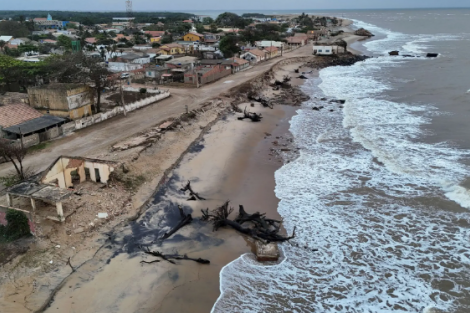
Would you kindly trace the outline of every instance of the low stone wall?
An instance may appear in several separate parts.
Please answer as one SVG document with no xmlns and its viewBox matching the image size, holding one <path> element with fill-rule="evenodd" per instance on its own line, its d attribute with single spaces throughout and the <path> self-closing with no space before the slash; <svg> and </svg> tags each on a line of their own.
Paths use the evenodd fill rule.
<svg viewBox="0 0 470 313">
<path fill-rule="evenodd" d="M 29 147 L 39 144 L 40 142 L 39 134 L 35 134 L 31 135 L 23 137 L 23 143 L 24 147 L 28 148 Z M 20 142 L 19 139 L 18 142 Z"/>
<path fill-rule="evenodd" d="M 103 121 L 111 118 L 119 114 L 124 114 L 124 107 L 115 107 L 113 110 L 103 113 L 96 114 L 91 116 L 80 119 L 62 126 L 64 134 L 69 133 L 75 130 L 82 129 Z M 159 101 L 168 97 L 171 95 L 169 91 L 165 91 L 158 94 L 130 104 L 125 105 L 126 112 L 131 112 L 155 102 Z M 72 131 L 72 123 L 74 124 L 74 128 Z"/>
<path fill-rule="evenodd" d="M 141 87 L 147 89 L 147 93 L 152 93 L 159 94 L 164 93 L 164 91 L 157 89 L 151 89 L 150 85 L 149 88 L 145 87 Z M 140 92 L 140 88 L 126 87 L 124 87 L 123 90 L 125 91 L 136 92 Z"/>
</svg>

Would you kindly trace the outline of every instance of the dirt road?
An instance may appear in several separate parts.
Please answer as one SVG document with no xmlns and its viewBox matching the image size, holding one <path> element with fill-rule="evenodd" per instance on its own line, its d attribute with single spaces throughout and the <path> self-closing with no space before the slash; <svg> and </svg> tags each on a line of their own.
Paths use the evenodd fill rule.
<svg viewBox="0 0 470 313">
<path fill-rule="evenodd" d="M 119 141 L 159 124 L 163 120 L 176 116 L 183 112 L 186 104 L 191 109 L 197 108 L 200 104 L 270 69 L 272 65 L 283 59 L 299 56 L 306 56 L 312 45 L 307 45 L 282 56 L 257 65 L 248 70 L 228 76 L 214 83 L 198 89 L 190 88 L 186 89 L 168 88 L 172 95 L 171 97 L 130 113 L 127 117 L 119 116 L 76 132 L 68 136 L 54 140 L 44 151 L 27 156 L 24 163 L 25 167 L 33 171 L 43 170 L 56 158 L 61 155 L 82 156 L 88 156 L 107 151 L 108 147 Z M 9 163 L 0 164 L 0 178 L 14 172 L 14 168 Z"/>
</svg>

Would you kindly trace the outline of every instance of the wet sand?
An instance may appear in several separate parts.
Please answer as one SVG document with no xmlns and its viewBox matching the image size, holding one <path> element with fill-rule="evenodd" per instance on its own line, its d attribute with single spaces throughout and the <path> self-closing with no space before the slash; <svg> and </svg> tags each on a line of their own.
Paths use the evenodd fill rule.
<svg viewBox="0 0 470 313">
<path fill-rule="evenodd" d="M 273 110 L 257 105 L 249 110 L 264 114 L 262 123 L 236 120 L 239 114 L 230 114 L 215 125 L 204 137 L 200 147 L 186 156 L 170 178 L 163 193 L 148 212 L 137 222 L 138 226 L 129 227 L 111 243 L 109 247 L 98 254 L 95 261 L 82 268 L 68 279 L 67 283 L 57 294 L 52 305 L 46 312 L 209 312 L 219 295 L 219 273 L 221 268 L 244 253 L 250 252 L 253 248 L 250 240 L 230 229 L 223 229 L 213 233 L 211 225 L 197 220 L 184 228 L 167 241 L 155 244 L 155 237 L 148 243 L 151 249 L 171 253 L 176 249 L 182 254 L 210 259 L 211 265 L 202 265 L 181 260 L 176 266 L 166 262 L 140 265 L 143 253 L 131 249 L 130 254 L 122 253 L 112 259 L 113 250 L 120 247 L 126 249 L 130 246 L 126 241 L 139 235 L 132 228 L 141 226 L 148 231 L 157 232 L 155 228 L 174 211 L 177 204 L 183 205 L 187 213 L 192 208 L 194 218 L 201 217 L 200 209 L 217 207 L 228 199 L 236 210 L 241 203 L 249 212 L 260 211 L 272 218 L 280 218 L 277 209 L 278 200 L 274 193 L 275 184 L 274 173 L 282 164 L 280 159 L 269 155 L 275 138 L 288 131 L 288 122 L 295 112 L 293 107 L 276 106 Z M 193 188 L 209 200 L 198 202 L 188 202 L 183 194 L 177 190 L 191 179 Z M 148 236 L 146 232 L 138 239 L 146 244 Z M 164 205 L 170 212 L 161 210 Z M 103 264 L 110 257 L 109 265 Z M 153 258 L 145 258 L 148 262 Z"/>
</svg>

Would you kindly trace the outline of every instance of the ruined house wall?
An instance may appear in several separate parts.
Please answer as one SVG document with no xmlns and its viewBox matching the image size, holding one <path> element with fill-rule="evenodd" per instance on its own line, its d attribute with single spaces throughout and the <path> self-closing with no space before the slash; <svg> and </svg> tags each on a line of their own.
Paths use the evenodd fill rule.
<svg viewBox="0 0 470 313">
<path fill-rule="evenodd" d="M 106 163 L 95 162 L 72 158 L 62 157 L 52 166 L 41 182 L 47 184 L 54 183 L 57 181 L 59 188 L 68 188 L 74 186 L 72 179 L 72 172 L 76 171 L 80 177 L 80 182 L 86 181 L 86 169 L 88 169 L 90 176 L 90 180 L 95 182 L 97 181 L 96 170 L 99 172 L 100 182 L 107 183 L 110 175 L 114 170 L 112 166 Z"/>
<path fill-rule="evenodd" d="M 88 86 L 76 87 L 72 89 L 67 89 L 65 85 L 63 88 L 56 87 L 54 88 L 32 88 L 28 89 L 29 102 L 32 107 L 44 114 L 49 114 L 65 118 L 76 119 L 91 115 L 92 113 L 91 107 L 93 103 L 93 94 Z"/>
<path fill-rule="evenodd" d="M 61 158 L 52 166 L 46 175 L 41 181 L 42 183 L 49 184 L 54 183 L 57 179 L 57 183 L 60 188 L 66 188 L 66 183 L 64 175 L 64 166 Z"/>
</svg>

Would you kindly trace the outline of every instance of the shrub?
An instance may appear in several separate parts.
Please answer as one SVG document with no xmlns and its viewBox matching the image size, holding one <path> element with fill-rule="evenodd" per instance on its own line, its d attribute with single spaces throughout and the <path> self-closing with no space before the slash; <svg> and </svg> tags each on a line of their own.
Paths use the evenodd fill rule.
<svg viewBox="0 0 470 313">
<path fill-rule="evenodd" d="M 29 236 L 30 232 L 29 221 L 26 215 L 22 212 L 14 210 L 9 209 L 6 215 L 6 219 L 8 223 L 6 227 L 1 231 L 4 233 L 3 235 L 7 240 L 12 241 L 20 238 L 24 236 Z"/>
<path fill-rule="evenodd" d="M 140 88 L 140 93 L 144 94 L 145 93 L 147 92 L 147 89 L 145 88 Z"/>
</svg>

